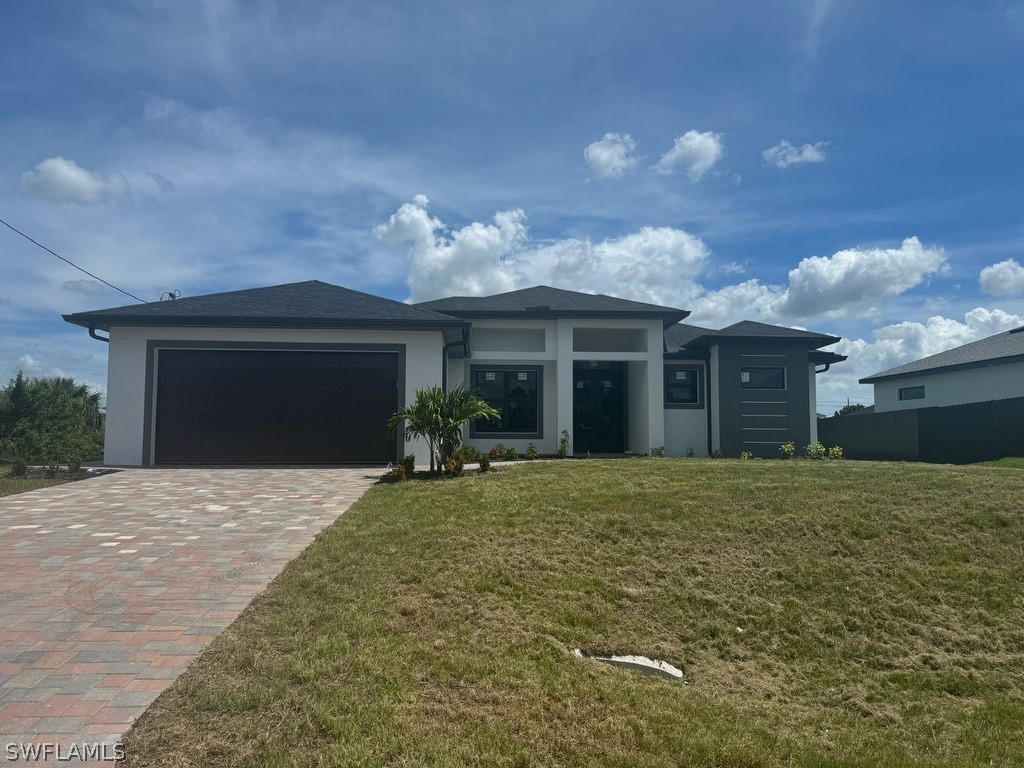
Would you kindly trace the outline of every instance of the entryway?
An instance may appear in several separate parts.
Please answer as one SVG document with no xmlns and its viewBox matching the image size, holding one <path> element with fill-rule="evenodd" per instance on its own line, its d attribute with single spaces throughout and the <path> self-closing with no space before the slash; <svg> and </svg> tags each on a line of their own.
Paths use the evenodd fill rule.
<svg viewBox="0 0 1024 768">
<path fill-rule="evenodd" d="M 626 363 L 619 361 L 574 361 L 574 453 L 579 454 L 618 454 L 626 451 Z"/>
</svg>

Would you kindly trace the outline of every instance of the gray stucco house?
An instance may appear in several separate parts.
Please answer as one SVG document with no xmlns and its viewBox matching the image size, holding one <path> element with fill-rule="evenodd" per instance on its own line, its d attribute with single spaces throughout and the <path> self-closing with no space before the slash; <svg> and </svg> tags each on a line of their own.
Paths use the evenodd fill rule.
<svg viewBox="0 0 1024 768">
<path fill-rule="evenodd" d="M 109 344 L 105 463 L 118 465 L 384 463 L 411 449 L 425 463 L 426 447 L 415 442 L 408 447 L 385 433 L 384 422 L 399 407 L 411 401 L 414 389 L 471 382 L 501 414 L 500 421 L 475 424 L 467 441 L 483 451 L 498 442 L 522 451 L 532 442 L 541 453 L 554 453 L 564 430 L 576 455 L 646 453 L 663 445 L 670 456 L 750 453 L 772 457 L 786 440 L 802 446 L 816 440 L 816 377 L 846 357 L 822 349 L 839 341 L 838 337 L 746 321 L 718 330 L 683 324 L 687 310 L 541 286 L 485 297 L 454 297 L 411 305 L 317 281 L 310 281 L 65 315 L 65 319 Z"/>
</svg>

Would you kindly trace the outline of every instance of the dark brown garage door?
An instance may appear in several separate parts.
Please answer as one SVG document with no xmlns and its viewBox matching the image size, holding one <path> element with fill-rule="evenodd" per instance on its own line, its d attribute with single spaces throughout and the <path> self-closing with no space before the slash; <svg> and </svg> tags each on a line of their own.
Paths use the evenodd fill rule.
<svg viewBox="0 0 1024 768">
<path fill-rule="evenodd" d="M 380 463 L 395 459 L 395 440 L 386 432 L 386 422 L 398 407 L 398 354 L 394 352 L 331 351 L 165 350 L 159 351 L 157 385 L 155 459 L 157 464 L 265 464 Z"/>
</svg>

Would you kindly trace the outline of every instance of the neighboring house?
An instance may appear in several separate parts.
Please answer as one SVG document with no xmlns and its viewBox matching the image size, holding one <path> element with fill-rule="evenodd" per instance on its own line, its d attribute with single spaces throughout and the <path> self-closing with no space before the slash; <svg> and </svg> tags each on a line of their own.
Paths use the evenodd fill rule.
<svg viewBox="0 0 1024 768">
<path fill-rule="evenodd" d="M 863 378 L 860 383 L 874 385 L 874 411 L 879 412 L 961 404 L 1024 397 L 1024 326 L 1002 333 Z"/>
<path fill-rule="evenodd" d="M 457 297 L 411 305 L 315 281 L 70 314 L 64 320 L 89 329 L 94 339 L 107 340 L 96 331 L 109 332 L 109 350 L 105 463 L 118 465 L 375 463 L 393 460 L 410 448 L 385 433 L 384 424 L 395 410 L 413 399 L 413 389 L 470 381 L 501 414 L 501 421 L 474 424 L 467 441 L 482 451 L 499 442 L 522 451 L 532 442 L 541 453 L 555 453 L 563 430 L 569 435 L 569 451 L 578 455 L 645 453 L 663 445 L 671 456 L 750 453 L 772 457 L 788 439 L 801 446 L 816 440 L 815 376 L 846 357 L 822 350 L 838 337 L 745 321 L 719 331 L 682 324 L 686 310 L 540 286 L 487 297 Z M 411 448 L 425 464 L 426 446 L 414 441 Z"/>
</svg>

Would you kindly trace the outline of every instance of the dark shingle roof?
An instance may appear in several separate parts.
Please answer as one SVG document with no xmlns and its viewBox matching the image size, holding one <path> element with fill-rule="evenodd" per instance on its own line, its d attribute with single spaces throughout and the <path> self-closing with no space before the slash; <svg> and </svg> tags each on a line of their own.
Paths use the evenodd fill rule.
<svg viewBox="0 0 1024 768">
<path fill-rule="evenodd" d="M 1002 333 L 880 372 L 868 377 L 860 379 L 860 383 L 871 383 L 948 370 L 959 370 L 1024 361 L 1024 326 Z"/>
<path fill-rule="evenodd" d="M 688 344 L 691 348 L 706 347 L 721 342 L 760 340 L 764 341 L 799 342 L 806 343 L 812 350 L 841 341 L 839 337 L 751 321 L 742 321 L 691 340 Z"/>
<path fill-rule="evenodd" d="M 489 296 L 476 297 L 470 296 L 449 297 L 421 303 L 414 306 L 463 317 L 517 317 L 521 316 L 544 317 L 568 316 L 573 317 L 656 317 L 664 319 L 668 323 L 674 323 L 689 315 L 689 311 L 652 304 L 633 301 L 605 295 L 584 293 L 545 286 L 537 286 Z"/>
<path fill-rule="evenodd" d="M 665 351 L 670 354 L 675 354 L 680 352 L 685 348 L 687 344 L 700 337 L 714 334 L 718 332 L 713 330 L 693 325 L 679 323 L 665 329 L 664 335 L 665 345 Z"/>
<path fill-rule="evenodd" d="M 407 304 L 315 280 L 269 287 L 232 291 L 65 315 L 63 319 L 73 324 L 107 330 L 113 325 L 257 326 L 272 327 L 352 327 L 439 328 L 465 326 L 465 321 Z"/>
</svg>

